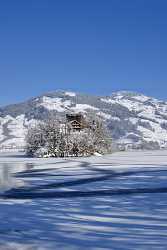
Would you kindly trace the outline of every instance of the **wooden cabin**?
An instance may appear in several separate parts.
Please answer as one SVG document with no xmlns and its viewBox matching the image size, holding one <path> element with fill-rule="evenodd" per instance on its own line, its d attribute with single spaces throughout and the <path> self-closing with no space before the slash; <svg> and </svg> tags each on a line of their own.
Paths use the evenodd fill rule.
<svg viewBox="0 0 167 250">
<path fill-rule="evenodd" d="M 84 117 L 82 114 L 78 113 L 79 114 L 66 114 L 66 122 L 69 128 L 70 128 L 74 131 L 79 131 L 87 127 L 86 124 Z"/>
</svg>

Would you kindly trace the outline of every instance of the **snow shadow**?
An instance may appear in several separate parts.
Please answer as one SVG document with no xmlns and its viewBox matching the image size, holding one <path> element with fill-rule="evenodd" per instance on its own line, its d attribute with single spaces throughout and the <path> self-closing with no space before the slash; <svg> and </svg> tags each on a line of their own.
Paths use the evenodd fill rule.
<svg viewBox="0 0 167 250">
<path fill-rule="evenodd" d="M 67 160 L 62 163 L 50 164 L 23 164 L 22 166 L 18 164 L 13 165 L 9 164 L 1 166 L 2 172 L 6 173 L 4 177 L 6 183 L 10 180 L 18 185 L 11 185 L 8 190 L 1 192 L 0 219 L 1 219 L 0 230 L 0 249 L 52 250 L 57 249 L 82 250 L 88 249 L 95 250 L 100 250 L 104 249 L 111 250 L 131 250 L 138 249 L 147 250 L 166 249 L 167 221 L 167 189 L 166 185 L 167 177 L 167 168 L 158 166 L 156 168 L 146 167 L 126 169 L 120 167 L 111 169 L 111 164 L 90 163 L 74 160 Z"/>
<path fill-rule="evenodd" d="M 118 185 L 120 182 L 120 180 L 129 181 L 131 176 L 137 178 L 141 175 L 146 176 L 166 175 L 167 169 L 157 167 L 157 169 L 149 168 L 146 169 L 142 166 L 140 170 L 134 168 L 131 170 L 111 170 L 108 168 L 112 165 L 107 163 L 105 164 L 101 164 L 99 169 L 98 164 L 92 164 L 87 162 L 67 160 L 60 163 L 54 164 L 50 169 L 50 164 L 45 168 L 38 169 L 37 166 L 34 169 L 32 164 L 25 165 L 22 171 L 12 175 L 13 180 L 21 179 L 24 183 L 25 178 L 27 185 L 23 185 L 18 187 L 12 187 L 8 190 L 0 195 L 0 199 L 39 199 L 64 198 L 91 197 L 104 196 L 127 195 L 138 195 L 146 193 L 167 193 L 167 188 L 164 184 L 165 182 L 161 181 L 163 185 L 158 186 L 151 186 L 145 187 L 140 185 L 140 187 L 136 187 L 137 183 L 135 179 L 135 185 L 124 186 L 126 187 L 121 189 L 121 185 L 114 186 L 114 182 L 118 181 Z M 94 191 L 92 188 L 95 182 L 96 183 Z M 68 188 L 73 188 L 77 188 L 77 190 L 71 190 Z M 77 163 L 77 167 L 73 166 L 73 163 Z M 143 180 L 141 177 L 140 181 L 143 185 Z M 64 191 L 64 188 L 69 190 Z M 107 183 L 107 189 L 105 184 Z M 63 179 L 68 179 L 67 181 Z"/>
</svg>

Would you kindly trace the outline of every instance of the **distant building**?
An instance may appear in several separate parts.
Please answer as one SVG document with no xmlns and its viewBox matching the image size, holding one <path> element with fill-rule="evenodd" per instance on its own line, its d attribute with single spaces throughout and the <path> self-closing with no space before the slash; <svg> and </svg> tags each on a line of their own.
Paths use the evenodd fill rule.
<svg viewBox="0 0 167 250">
<path fill-rule="evenodd" d="M 88 127 L 88 125 L 84 117 L 81 113 L 77 113 L 79 114 L 66 114 L 66 123 L 68 127 L 68 129 L 75 131 L 81 131 L 83 129 Z"/>
</svg>

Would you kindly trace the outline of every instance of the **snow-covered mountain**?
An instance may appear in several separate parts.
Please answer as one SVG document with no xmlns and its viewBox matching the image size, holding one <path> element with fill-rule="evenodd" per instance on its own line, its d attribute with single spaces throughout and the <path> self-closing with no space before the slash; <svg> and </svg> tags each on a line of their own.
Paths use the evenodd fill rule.
<svg viewBox="0 0 167 250">
<path fill-rule="evenodd" d="M 97 114 L 103 118 L 111 132 L 113 142 L 121 147 L 132 148 L 150 149 L 167 148 L 167 102 L 158 100 L 141 94 L 124 91 L 114 93 L 110 96 L 95 96 L 82 94 L 66 91 L 57 91 L 55 92 L 47 93 L 41 96 L 29 100 L 23 103 L 11 105 L 0 108 L 0 147 L 13 146 L 25 146 L 25 137 L 28 127 L 37 122 L 37 120 L 46 119 L 50 112 L 58 118 L 68 112 L 82 112 L 86 113 L 89 112 Z"/>
</svg>

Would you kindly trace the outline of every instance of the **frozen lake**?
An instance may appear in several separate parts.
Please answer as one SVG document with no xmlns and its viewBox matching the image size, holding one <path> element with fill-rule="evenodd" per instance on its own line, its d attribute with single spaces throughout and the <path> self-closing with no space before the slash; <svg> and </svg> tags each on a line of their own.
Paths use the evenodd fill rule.
<svg viewBox="0 0 167 250">
<path fill-rule="evenodd" d="M 0 250 L 33 250 L 56 249 L 79 250 L 86 249 L 101 250 L 105 249 L 128 250 L 140 249 L 144 250 L 155 249 L 162 249 L 166 250 L 167 242 L 167 151 L 162 151 L 146 152 L 117 153 L 110 156 L 85 158 L 63 159 L 27 159 L 20 155 L 0 155 Z"/>
</svg>

